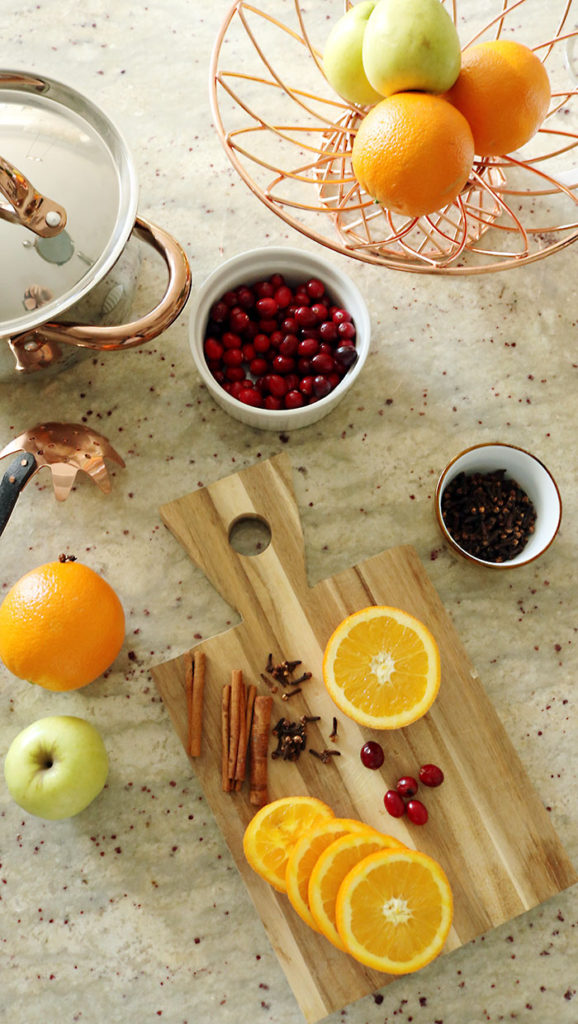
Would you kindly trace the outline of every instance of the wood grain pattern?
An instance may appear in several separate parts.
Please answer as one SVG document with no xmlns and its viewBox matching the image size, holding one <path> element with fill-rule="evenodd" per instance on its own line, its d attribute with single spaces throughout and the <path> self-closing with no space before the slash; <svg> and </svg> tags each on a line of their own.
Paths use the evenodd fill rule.
<svg viewBox="0 0 578 1024">
<path fill-rule="evenodd" d="M 253 813 L 246 784 L 241 792 L 223 793 L 221 785 L 221 692 L 235 668 L 262 693 L 269 692 L 261 678 L 270 651 L 275 661 L 297 657 L 314 676 L 289 703 L 275 695 L 272 723 L 284 716 L 321 715 L 321 722 L 308 725 L 308 745 L 319 750 L 327 747 L 336 709 L 323 687 L 321 672 L 323 649 L 332 631 L 347 614 L 373 603 L 401 607 L 421 619 L 436 637 L 441 653 L 442 681 L 438 698 L 427 716 L 403 730 L 374 734 L 337 713 L 339 756 L 324 764 L 305 752 L 296 763 L 269 760 L 269 798 L 309 793 L 328 802 L 339 816 L 357 817 L 438 859 L 449 876 L 455 898 L 455 921 L 446 947 L 449 951 L 538 904 L 575 882 L 577 876 L 494 710 L 452 624 L 413 547 L 404 546 L 385 551 L 311 588 L 307 585 L 302 534 L 287 456 L 280 455 L 161 507 L 163 521 L 242 620 L 239 626 L 199 644 L 206 656 L 203 753 L 193 765 L 307 1022 L 313 1022 L 395 979 L 365 969 L 312 930 L 295 913 L 288 902 L 252 872 L 242 854 L 242 834 Z M 382 796 L 398 777 L 432 760 L 445 770 L 444 786 L 427 794 L 430 822 L 422 829 L 385 815 Z M 179 657 L 153 669 L 153 677 L 185 749 L 188 737 L 184 657 Z M 270 526 L 272 542 L 256 556 L 236 554 L 229 542 L 231 528 L 243 517 L 259 518 Z M 384 768 L 375 773 L 361 767 L 359 747 L 370 735 L 380 740 L 386 752 Z"/>
</svg>

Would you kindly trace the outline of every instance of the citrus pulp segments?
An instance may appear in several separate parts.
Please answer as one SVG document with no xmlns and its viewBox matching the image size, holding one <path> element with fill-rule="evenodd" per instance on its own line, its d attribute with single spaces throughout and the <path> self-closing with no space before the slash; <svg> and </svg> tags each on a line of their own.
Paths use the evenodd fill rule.
<svg viewBox="0 0 578 1024">
<path fill-rule="evenodd" d="M 370 606 L 351 615 L 341 622 L 328 641 L 323 658 L 323 677 L 328 692 L 341 711 L 363 726 L 379 729 L 393 729 L 407 726 L 421 717 L 429 710 L 438 693 L 441 675 L 439 650 L 433 635 L 421 621 L 403 610 L 386 606 Z"/>
<path fill-rule="evenodd" d="M 308 897 L 308 886 L 311 873 L 319 856 L 330 844 L 340 837 L 353 833 L 367 834 L 375 830 L 356 819 L 333 818 L 323 820 L 302 836 L 290 852 L 287 863 L 286 875 L 287 895 L 293 907 L 302 919 L 315 930 L 319 930 L 309 908 Z"/>
<path fill-rule="evenodd" d="M 305 796 L 283 797 L 267 804 L 258 810 L 246 828 L 243 839 L 243 850 L 246 858 L 253 870 L 267 881 L 279 892 L 286 892 L 285 874 L 289 853 L 298 840 L 321 819 L 334 817 L 334 813 L 329 806 L 317 798 Z"/>
<path fill-rule="evenodd" d="M 335 913 L 337 894 L 341 883 L 350 870 L 364 858 L 377 851 L 393 848 L 405 848 L 401 842 L 368 826 L 367 834 L 348 834 L 336 840 L 319 856 L 311 873 L 308 888 L 308 900 L 311 913 L 319 931 L 338 948 L 345 951 L 346 948 L 337 930 Z"/>
<path fill-rule="evenodd" d="M 374 853 L 356 865 L 345 877 L 339 889 L 336 904 L 336 919 L 338 932 L 347 951 L 364 965 L 376 970 L 397 975 L 417 971 L 433 960 L 442 950 L 451 926 L 453 910 L 452 891 L 442 867 L 432 858 L 416 850 L 390 849 Z"/>
</svg>

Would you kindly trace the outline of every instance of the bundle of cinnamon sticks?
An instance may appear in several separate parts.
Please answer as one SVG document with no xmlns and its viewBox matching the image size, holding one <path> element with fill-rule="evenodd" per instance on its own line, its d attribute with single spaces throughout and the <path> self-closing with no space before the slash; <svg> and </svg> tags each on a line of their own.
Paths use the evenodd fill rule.
<svg viewBox="0 0 578 1024">
<path fill-rule="evenodd" d="M 221 712 L 222 764 L 222 789 L 226 792 L 241 790 L 248 769 L 250 790 L 249 798 L 252 805 L 261 806 L 268 801 L 267 777 L 268 773 L 268 747 L 273 697 L 258 695 L 254 684 L 246 686 L 241 669 L 232 670 L 231 682 L 223 686 Z"/>
</svg>

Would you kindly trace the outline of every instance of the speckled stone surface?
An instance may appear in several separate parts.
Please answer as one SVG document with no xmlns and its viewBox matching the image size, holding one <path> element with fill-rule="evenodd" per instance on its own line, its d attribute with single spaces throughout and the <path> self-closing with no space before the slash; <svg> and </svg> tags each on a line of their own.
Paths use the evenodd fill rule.
<svg viewBox="0 0 578 1024">
<path fill-rule="evenodd" d="M 0 380 L 0 443 L 40 420 L 84 421 L 107 435 L 127 462 L 124 470 L 113 469 L 113 492 L 106 498 L 84 477 L 64 504 L 56 504 L 45 470 L 26 489 L 0 542 L 0 587 L 4 592 L 23 572 L 66 551 L 103 573 L 122 598 L 127 618 L 126 644 L 110 672 L 84 690 L 62 696 L 31 687 L 0 668 L 0 754 L 22 728 L 45 714 L 80 714 L 100 728 L 111 758 L 110 778 L 101 796 L 79 817 L 55 824 L 21 812 L 0 784 L 0 1017 L 22 1024 L 43 1022 L 209 1024 L 299 1024 L 303 1019 L 152 682 L 150 668 L 238 620 L 161 524 L 159 504 L 283 450 L 292 458 L 311 583 L 399 542 L 415 545 L 568 852 L 578 865 L 575 686 L 578 673 L 575 567 L 578 494 L 576 456 L 576 317 L 578 253 L 575 247 L 526 268 L 467 279 L 406 275 L 327 255 L 351 274 L 366 296 L 372 319 L 373 348 L 357 386 L 326 420 L 285 437 L 241 427 L 215 406 L 200 383 L 188 351 L 187 310 L 159 339 L 128 353 L 89 354 L 57 377 Z M 222 259 L 254 245 L 272 243 L 314 247 L 260 204 L 232 169 L 214 132 L 208 96 L 209 54 L 228 4 L 157 0 L 142 4 L 41 0 L 3 11 L 2 65 L 58 77 L 86 94 L 119 124 L 133 152 L 140 182 L 140 213 L 175 234 L 190 258 L 194 289 Z M 577 1024 L 578 892 L 576 888 L 327 1019 L 355 1024 Z M 431 508 L 437 476 L 449 458 L 469 444 L 498 438 L 529 448 L 551 468 L 564 498 L 564 519 L 558 539 L 542 559 L 513 573 L 486 573 L 457 561 L 442 543 Z M 143 306 L 162 289 L 163 273 L 148 260 L 140 276 L 138 303 Z"/>
</svg>

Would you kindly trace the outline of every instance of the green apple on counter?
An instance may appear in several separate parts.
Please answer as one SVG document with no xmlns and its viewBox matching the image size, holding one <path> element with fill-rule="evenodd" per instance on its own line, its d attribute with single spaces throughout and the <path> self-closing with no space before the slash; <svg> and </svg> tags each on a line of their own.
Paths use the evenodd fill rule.
<svg viewBox="0 0 578 1024">
<path fill-rule="evenodd" d="M 69 818 L 84 810 L 98 795 L 104 787 L 108 773 L 108 756 L 100 733 L 87 720 L 73 716 L 50 716 L 38 720 L 20 732 L 11 743 L 5 759 L 4 771 L 7 787 L 14 801 L 26 811 L 36 816 L 51 820 Z"/>
<path fill-rule="evenodd" d="M 323 56 L 323 66 L 327 79 L 338 94 L 348 102 L 363 106 L 372 105 L 380 101 L 382 97 L 369 83 L 363 67 L 362 54 L 363 40 L 368 20 L 376 5 L 376 0 L 363 0 L 350 8 L 334 25 L 328 37 Z"/>
<path fill-rule="evenodd" d="M 454 83 L 460 71 L 461 59 L 460 41 L 452 18 L 439 0 L 379 0 L 369 18 L 363 40 L 362 57 L 365 73 L 371 86 L 383 96 L 406 91 L 446 92 Z"/>
</svg>

